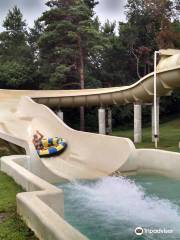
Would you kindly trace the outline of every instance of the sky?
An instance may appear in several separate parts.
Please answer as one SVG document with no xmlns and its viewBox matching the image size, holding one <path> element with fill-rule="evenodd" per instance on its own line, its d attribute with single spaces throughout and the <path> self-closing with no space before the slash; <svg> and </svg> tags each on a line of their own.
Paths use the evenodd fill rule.
<svg viewBox="0 0 180 240">
<path fill-rule="evenodd" d="M 124 12 L 125 11 L 124 7 L 127 2 L 127 0 L 99 0 L 99 4 L 96 7 L 95 11 L 99 18 L 102 23 L 106 21 L 108 18 L 111 21 L 124 21 L 126 20 Z"/>
<path fill-rule="evenodd" d="M 46 10 L 46 8 L 45 4 L 46 0 L 0 0 L 0 31 L 2 31 L 3 30 L 2 25 L 3 20 L 7 14 L 8 10 L 9 9 L 16 5 L 20 8 L 23 14 L 24 18 L 29 26 L 32 27 L 35 19 L 36 19 L 40 16 L 42 12 Z M 111 21 L 125 21 L 124 9 L 124 5 L 125 5 L 127 0 L 99 0 L 99 3 L 96 7 L 95 11 L 99 18 L 102 23 L 106 21 L 107 18 Z"/>
</svg>

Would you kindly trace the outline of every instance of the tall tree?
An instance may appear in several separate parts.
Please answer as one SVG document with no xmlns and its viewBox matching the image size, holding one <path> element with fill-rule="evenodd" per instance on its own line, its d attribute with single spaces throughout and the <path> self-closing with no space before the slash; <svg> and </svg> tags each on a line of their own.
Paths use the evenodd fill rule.
<svg viewBox="0 0 180 240">
<path fill-rule="evenodd" d="M 26 24 L 20 11 L 16 6 L 13 9 L 9 11 L 3 23 L 4 31 L 0 33 L 0 69 L 1 67 L 0 76 L 0 83 L 3 87 L 20 88 L 24 88 L 30 86 L 32 87 L 33 77 L 32 77 L 34 69 L 33 68 L 33 58 L 30 47 L 27 42 L 27 37 Z"/>
<path fill-rule="evenodd" d="M 31 28 L 29 28 L 28 37 L 28 42 L 31 48 L 31 51 L 33 54 L 34 61 L 37 62 L 39 59 L 39 52 L 38 41 L 42 34 L 43 34 L 44 28 L 43 24 L 39 21 L 39 19 L 35 21 L 34 22 L 34 26 Z"/>
<path fill-rule="evenodd" d="M 153 62 L 152 55 L 155 50 L 161 48 L 174 48 L 176 40 L 176 34 L 172 27 L 172 20 L 176 17 L 175 10 L 177 6 L 174 1 L 168 0 L 128 0 L 126 7 L 126 11 L 128 23 L 120 25 L 120 34 L 122 38 L 126 41 L 128 35 L 128 47 L 132 57 L 136 60 L 137 76 L 141 77 L 146 74 L 150 71 L 152 71 Z"/>
<path fill-rule="evenodd" d="M 92 8 L 96 2 L 92 1 L 86 1 L 86 2 L 79 0 L 50 0 L 45 4 L 51 9 L 43 13 L 41 20 L 45 25 L 45 30 L 39 41 L 41 62 L 42 69 L 46 76 L 49 80 L 52 87 L 55 88 L 66 88 L 68 86 L 80 87 L 82 90 L 85 86 L 85 69 L 86 61 L 92 52 L 97 50 L 98 45 L 99 35 L 92 18 Z M 82 131 L 84 128 L 84 108 L 81 107 L 80 121 L 81 129 Z"/>
</svg>

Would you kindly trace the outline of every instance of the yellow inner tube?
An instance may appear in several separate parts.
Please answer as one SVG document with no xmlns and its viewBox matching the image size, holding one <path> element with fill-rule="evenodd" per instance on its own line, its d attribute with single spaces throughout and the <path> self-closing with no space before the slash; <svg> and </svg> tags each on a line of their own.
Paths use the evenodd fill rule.
<svg viewBox="0 0 180 240">
<path fill-rule="evenodd" d="M 39 156 L 42 157 L 49 157 L 55 155 L 57 155 L 63 152 L 65 149 L 67 145 L 66 141 L 62 138 L 54 137 L 56 138 L 44 138 L 41 140 L 41 144 L 43 148 L 41 150 L 37 150 Z"/>
</svg>

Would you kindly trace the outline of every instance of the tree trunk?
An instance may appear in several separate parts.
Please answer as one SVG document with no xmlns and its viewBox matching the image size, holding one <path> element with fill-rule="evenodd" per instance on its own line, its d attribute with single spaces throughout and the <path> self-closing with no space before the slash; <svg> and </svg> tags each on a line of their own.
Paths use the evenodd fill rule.
<svg viewBox="0 0 180 240">
<path fill-rule="evenodd" d="M 144 77 L 147 73 L 147 64 L 145 62 L 144 69 Z"/>
<path fill-rule="evenodd" d="M 80 81 L 80 85 L 81 89 L 84 89 L 85 83 L 84 68 L 84 59 L 82 46 L 81 42 L 81 38 L 82 37 L 78 36 L 78 40 L 79 56 L 79 69 Z M 84 114 L 85 110 L 84 111 L 84 106 L 81 106 L 80 109 L 80 130 L 83 131 L 85 130 L 85 118 Z"/>
<path fill-rule="evenodd" d="M 136 59 L 136 67 L 137 75 L 140 80 L 141 77 L 139 71 L 139 63 L 140 59 L 139 58 L 135 53 L 133 47 L 132 47 L 131 51 L 134 56 Z"/>
</svg>

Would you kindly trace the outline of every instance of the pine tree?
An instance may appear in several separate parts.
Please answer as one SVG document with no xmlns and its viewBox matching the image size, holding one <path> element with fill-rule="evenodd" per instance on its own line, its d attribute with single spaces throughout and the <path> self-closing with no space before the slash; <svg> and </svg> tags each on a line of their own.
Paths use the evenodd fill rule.
<svg viewBox="0 0 180 240">
<path fill-rule="evenodd" d="M 0 43 L 1 58 L 2 57 L 3 57 L 3 61 L 8 60 L 12 60 L 16 59 L 16 61 L 27 61 L 32 59 L 32 57 L 30 49 L 27 44 L 26 37 L 27 37 L 26 24 L 20 11 L 21 10 L 16 7 L 14 7 L 11 11 L 10 9 L 6 18 L 3 23 L 3 26 L 6 30 L 0 34 L 1 45 Z"/>
<path fill-rule="evenodd" d="M 43 34 L 44 28 L 43 24 L 39 21 L 39 19 L 35 21 L 34 22 L 34 26 L 31 28 L 29 28 L 28 38 L 28 42 L 31 48 L 31 52 L 33 53 L 34 60 L 35 62 L 39 61 L 39 52 L 38 41 L 42 34 Z"/>
<path fill-rule="evenodd" d="M 93 13 L 92 7 L 95 5 L 94 1 L 86 1 L 86 2 L 79 0 L 50 0 L 45 4 L 51 9 L 45 12 L 41 18 L 41 20 L 45 25 L 45 30 L 39 41 L 41 62 L 41 68 L 43 72 L 49 80 L 52 87 L 55 88 L 64 88 L 72 86 L 76 86 L 82 89 L 85 87 L 85 67 L 88 57 L 100 47 L 98 43 L 100 39 L 99 34 L 91 17 Z M 84 130 L 84 108 L 81 107 L 81 130 Z"/>
<path fill-rule="evenodd" d="M 84 2 L 86 5 L 91 11 L 91 17 L 95 16 L 94 15 L 94 9 L 97 4 L 99 4 L 99 2 L 95 0 L 84 0 Z"/>
<path fill-rule="evenodd" d="M 33 58 L 30 47 L 27 42 L 27 37 L 26 24 L 23 18 L 21 11 L 15 6 L 13 9 L 9 11 L 3 23 L 3 27 L 6 29 L 0 35 L 0 83 L 3 87 L 14 88 L 24 88 L 32 86 L 33 77 L 32 77 L 34 69 L 33 68 Z"/>
</svg>

